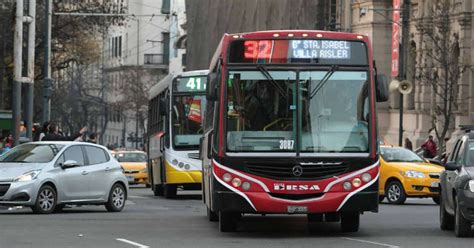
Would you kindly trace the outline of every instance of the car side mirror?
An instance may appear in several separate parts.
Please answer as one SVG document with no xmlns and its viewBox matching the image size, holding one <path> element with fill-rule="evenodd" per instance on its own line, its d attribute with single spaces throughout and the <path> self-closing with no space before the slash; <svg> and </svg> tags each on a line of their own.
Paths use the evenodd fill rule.
<svg viewBox="0 0 474 248">
<path fill-rule="evenodd" d="M 70 168 L 71 168 L 75 167 L 79 165 L 77 161 L 73 160 L 69 160 L 65 161 L 65 162 L 61 164 L 61 168 L 65 169 Z"/>
<path fill-rule="evenodd" d="M 384 75 L 377 75 L 376 78 L 375 82 L 376 86 L 376 101 L 379 102 L 384 102 L 388 101 L 389 97 L 389 90 L 387 77 Z"/>
<path fill-rule="evenodd" d="M 426 159 L 429 163 L 438 165 L 443 166 L 442 162 L 436 159 Z"/>
<path fill-rule="evenodd" d="M 445 169 L 449 171 L 454 171 L 459 169 L 460 167 L 459 165 L 454 162 L 450 161 L 452 162 L 447 162 L 445 165 Z"/>
</svg>

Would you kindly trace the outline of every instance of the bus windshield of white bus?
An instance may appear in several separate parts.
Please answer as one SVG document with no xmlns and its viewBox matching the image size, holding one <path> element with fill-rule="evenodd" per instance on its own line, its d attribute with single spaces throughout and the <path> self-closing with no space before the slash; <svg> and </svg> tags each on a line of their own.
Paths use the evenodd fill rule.
<svg viewBox="0 0 474 248">
<path fill-rule="evenodd" d="M 205 106 L 206 106 L 205 87 L 208 78 L 204 76 L 199 76 L 197 77 L 179 77 L 173 82 L 172 105 L 171 115 L 172 119 L 172 135 L 173 145 L 175 149 L 198 149 L 200 137 L 202 136 L 203 130 L 203 122 Z"/>
<path fill-rule="evenodd" d="M 328 69 L 294 71 L 286 70 L 268 70 L 263 66 L 258 66 L 259 70 L 230 71 L 227 86 L 227 152 L 283 152 L 314 153 L 335 152 L 364 153 L 368 152 L 368 131 L 369 127 L 368 70 L 339 70 L 335 67 Z"/>
</svg>

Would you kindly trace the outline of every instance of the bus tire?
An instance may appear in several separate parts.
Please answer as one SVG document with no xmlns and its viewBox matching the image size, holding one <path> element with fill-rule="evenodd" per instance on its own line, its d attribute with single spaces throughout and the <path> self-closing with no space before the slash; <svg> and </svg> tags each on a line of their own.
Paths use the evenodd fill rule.
<svg viewBox="0 0 474 248">
<path fill-rule="evenodd" d="M 360 215 L 359 212 L 343 212 L 345 213 L 341 213 L 341 230 L 344 232 L 357 232 L 359 228 L 360 219 Z"/>
<path fill-rule="evenodd" d="M 154 194 L 154 196 L 163 196 L 164 192 L 163 189 L 163 185 L 159 184 L 160 185 L 153 185 L 152 189 Z"/>
<path fill-rule="evenodd" d="M 219 230 L 222 232 L 232 232 L 236 231 L 237 227 L 237 224 L 240 217 L 240 213 L 230 212 L 226 212 L 220 211 L 219 214 Z"/>
<path fill-rule="evenodd" d="M 176 197 L 177 193 L 177 185 L 170 184 L 166 184 L 162 187 L 164 187 L 164 197 L 168 199 L 172 199 Z"/>
<path fill-rule="evenodd" d="M 212 211 L 208 206 L 207 209 L 207 217 L 210 222 L 215 222 L 219 221 L 219 215 L 214 211 Z"/>
</svg>

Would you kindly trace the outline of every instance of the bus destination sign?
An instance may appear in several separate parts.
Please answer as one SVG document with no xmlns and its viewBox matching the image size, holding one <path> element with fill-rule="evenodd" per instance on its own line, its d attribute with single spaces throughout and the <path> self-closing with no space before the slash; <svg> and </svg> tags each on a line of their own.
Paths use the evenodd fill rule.
<svg viewBox="0 0 474 248">
<path fill-rule="evenodd" d="M 351 59 L 351 48 L 349 42 L 345 41 L 335 40 L 290 40 L 289 58 L 302 59 Z"/>
<path fill-rule="evenodd" d="M 208 77 L 184 77 L 180 78 L 177 78 L 175 82 L 173 84 L 173 91 L 178 92 L 204 92 L 206 88 L 207 78 Z"/>
</svg>

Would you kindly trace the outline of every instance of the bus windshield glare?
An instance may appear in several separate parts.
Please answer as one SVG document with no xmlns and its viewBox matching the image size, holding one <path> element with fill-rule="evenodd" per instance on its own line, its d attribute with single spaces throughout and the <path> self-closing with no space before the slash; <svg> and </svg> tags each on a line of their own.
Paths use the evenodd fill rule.
<svg viewBox="0 0 474 248">
<path fill-rule="evenodd" d="M 176 149 L 199 149 L 199 140 L 202 135 L 203 129 L 202 125 L 204 116 L 203 112 L 206 106 L 205 87 L 207 81 L 207 77 L 182 77 L 178 78 L 173 82 L 172 113 L 172 132 L 173 144 Z"/>
<path fill-rule="evenodd" d="M 295 71 L 291 70 L 267 70 L 262 65 L 259 70 L 230 70 L 227 85 L 227 152 L 281 152 L 304 153 L 342 152 L 355 153 L 367 153 L 369 148 L 368 125 L 369 112 L 368 91 L 369 74 L 367 70 L 350 70 L 324 69 Z"/>
</svg>

